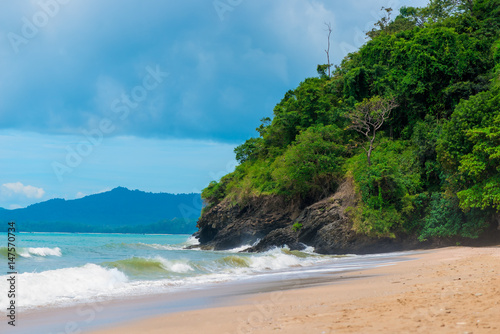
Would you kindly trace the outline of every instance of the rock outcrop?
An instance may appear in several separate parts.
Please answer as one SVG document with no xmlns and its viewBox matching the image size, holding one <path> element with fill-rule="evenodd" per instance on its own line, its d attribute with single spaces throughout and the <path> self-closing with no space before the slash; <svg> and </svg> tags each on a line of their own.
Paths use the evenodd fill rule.
<svg viewBox="0 0 500 334">
<path fill-rule="evenodd" d="M 225 250 L 235 248 L 244 245 L 251 245 L 265 237 L 274 230 L 287 227 L 290 223 L 298 214 L 290 203 L 286 203 L 281 197 L 267 197 L 256 198 L 249 200 L 247 204 L 243 206 L 237 204 L 233 205 L 226 199 L 211 209 L 200 218 L 198 222 L 199 231 L 194 235 L 198 237 L 202 248 L 206 249 L 221 250 Z"/>
<path fill-rule="evenodd" d="M 355 232 L 352 227 L 352 223 L 346 211 L 350 207 L 355 207 L 357 201 L 352 180 L 346 179 L 333 195 L 302 209 L 292 203 L 287 202 L 279 197 L 260 197 L 249 200 L 245 206 L 232 205 L 227 199 L 211 209 L 201 217 L 198 223 L 199 231 L 195 234 L 199 239 L 201 248 L 205 249 L 222 250 L 232 249 L 245 245 L 254 245 L 246 250 L 250 252 L 260 252 L 286 245 L 293 250 L 301 250 L 308 246 L 312 246 L 317 253 L 328 254 L 359 254 L 376 253 L 453 245 L 459 243 L 465 245 L 484 244 L 485 238 L 476 241 L 469 239 L 457 238 L 446 240 L 439 239 L 423 243 L 418 241 L 415 235 L 399 235 L 395 238 L 372 238 Z M 485 231 L 485 235 L 490 235 L 491 231 Z"/>
<path fill-rule="evenodd" d="M 287 203 L 283 198 L 270 196 L 254 198 L 250 200 L 243 206 L 236 204 L 232 205 L 228 200 L 223 201 L 203 215 L 198 222 L 199 231 L 195 234 L 200 242 L 200 247 L 204 249 L 223 250 L 231 249 L 245 245 L 254 245 L 246 251 L 255 252 L 265 251 L 273 247 L 286 245 L 292 249 L 302 250 L 307 246 L 313 246 L 317 252 L 327 254 L 364 253 L 387 251 L 406 248 L 399 239 L 373 239 L 360 235 L 353 231 L 351 222 L 346 214 L 346 209 L 350 206 L 355 206 L 356 200 L 352 181 L 347 178 L 335 194 L 303 209 L 299 209 L 292 203 Z M 293 228 L 294 223 L 301 228 Z"/>
</svg>

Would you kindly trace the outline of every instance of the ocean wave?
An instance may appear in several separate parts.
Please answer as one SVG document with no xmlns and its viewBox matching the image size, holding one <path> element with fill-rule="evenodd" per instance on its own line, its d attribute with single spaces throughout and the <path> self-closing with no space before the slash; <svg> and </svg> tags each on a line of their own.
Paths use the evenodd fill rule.
<svg viewBox="0 0 500 334">
<path fill-rule="evenodd" d="M 62 255 L 61 249 L 58 247 L 53 248 L 43 247 L 30 247 L 28 248 L 16 248 L 16 255 L 21 257 L 28 258 L 35 256 L 43 257 L 50 256 L 54 256 L 61 257 Z M 9 253 L 7 247 L 0 247 L 0 256 L 7 258 Z"/>
<path fill-rule="evenodd" d="M 0 247 L 0 256 L 3 258 L 7 258 L 9 255 L 8 247 Z M 16 255 L 16 256 L 20 254 L 18 253 L 17 249 L 15 253 Z M 11 252 L 10 254 L 12 254 Z"/>
<path fill-rule="evenodd" d="M 242 245 L 242 246 L 231 249 L 222 252 L 235 253 L 239 253 L 244 251 L 253 246 L 251 245 Z"/>
<path fill-rule="evenodd" d="M 255 255 L 251 256 L 251 263 L 250 267 L 255 270 L 261 271 L 264 270 L 275 270 L 282 269 L 290 267 L 297 267 L 303 265 L 307 262 L 313 263 L 318 261 L 307 261 L 303 258 L 292 254 L 288 248 L 275 248 L 271 250 L 266 252 L 262 255 Z"/>
<path fill-rule="evenodd" d="M 140 247 L 149 248 L 150 248 L 158 250 L 182 250 L 183 248 L 182 246 L 170 245 L 151 244 L 138 243 L 142 246 Z"/>
<path fill-rule="evenodd" d="M 250 268 L 257 271 L 277 270 L 295 267 L 311 266 L 312 265 L 328 262 L 336 259 L 346 257 L 345 255 L 323 255 L 315 253 L 313 247 L 308 247 L 302 251 L 290 250 L 287 246 L 280 248 L 274 248 L 258 255 L 252 255 L 250 259 Z"/>
<path fill-rule="evenodd" d="M 93 264 L 87 264 L 81 267 L 76 267 L 45 271 L 40 273 L 24 273 L 17 276 L 18 295 L 17 302 L 20 307 L 28 307 L 48 305 L 58 305 L 66 303 L 72 303 L 100 296 L 105 295 L 110 291 L 124 287 L 129 278 L 117 269 L 109 269 Z M 7 291 L 7 275 L 0 278 L 0 291 Z M 0 294 L 0 305 L 8 305 L 7 294 Z"/>
<path fill-rule="evenodd" d="M 141 242 L 135 243 L 113 243 L 107 244 L 101 247 L 108 249 L 142 249 L 140 250 L 149 249 L 169 251 L 184 250 L 188 247 L 199 244 L 199 240 L 191 235 L 186 241 L 176 244 L 159 244 L 155 243 L 151 244 Z"/>
<path fill-rule="evenodd" d="M 259 238 L 252 244 L 243 245 L 232 249 L 227 250 L 224 252 L 237 253 L 243 252 L 252 247 L 257 245 L 260 241 L 261 239 Z"/>
<path fill-rule="evenodd" d="M 215 259 L 184 260 L 170 260 L 160 256 L 148 258 L 142 257 L 133 257 L 126 259 L 102 263 L 105 268 L 116 268 L 131 278 L 155 279 L 164 278 L 178 278 L 195 275 L 206 275 L 219 273 L 240 275 L 241 274 L 273 270 L 309 265 L 320 262 L 322 258 L 311 254 L 294 251 L 284 248 L 277 248 L 268 252 L 256 255 L 252 255 L 244 253 L 240 254 L 233 254 Z"/>
<path fill-rule="evenodd" d="M 148 244 L 140 242 L 138 243 L 113 243 L 104 245 L 103 247 L 109 249 L 138 249 L 142 250 L 146 249 L 167 250 L 165 251 L 177 250 L 181 250 L 184 248 L 183 245 L 168 245 L 152 244 Z"/>
<path fill-rule="evenodd" d="M 243 279 L 256 274 L 263 273 L 274 275 L 276 270 L 282 274 L 295 267 L 303 267 L 332 261 L 332 257 L 313 253 L 311 248 L 304 251 L 291 251 L 288 247 L 276 248 L 264 253 L 255 254 L 245 253 L 226 253 L 214 252 L 208 253 L 200 252 L 198 256 L 189 259 L 168 259 L 164 256 L 141 257 L 137 256 L 98 264 L 89 263 L 84 266 L 45 271 L 38 273 L 24 273 L 18 275 L 19 297 L 20 306 L 29 308 L 43 306 L 64 306 L 81 302 L 127 296 L 166 292 L 178 288 L 199 286 Z M 0 280 L 0 291 L 5 291 L 7 282 L 5 275 Z M 0 294 L 0 305 L 6 303 L 6 295 Z M 46 254 L 48 252 L 39 250 L 34 253 Z"/>
<path fill-rule="evenodd" d="M 59 247 L 51 248 L 45 247 L 42 247 L 38 248 L 24 248 L 20 249 L 25 253 L 20 255 L 26 257 L 31 257 L 32 255 L 45 257 L 46 256 L 54 256 L 61 257 L 62 255 L 61 249 Z"/>
<path fill-rule="evenodd" d="M 303 251 L 292 251 L 287 247 L 282 248 L 275 248 L 263 253 L 256 254 L 244 253 L 239 253 L 230 255 L 208 262 L 202 263 L 200 266 L 208 272 L 221 272 L 238 274 L 264 272 L 271 270 L 277 270 L 289 268 L 313 265 L 333 259 L 335 257 L 320 255 L 313 252 L 311 247 Z"/>
<path fill-rule="evenodd" d="M 184 246 L 191 246 L 198 245 L 200 244 L 199 240 L 195 237 L 194 236 L 190 236 L 187 240 L 188 241 L 184 242 Z"/>
<path fill-rule="evenodd" d="M 230 255 L 232 256 L 227 256 L 220 259 L 217 259 L 215 262 L 223 266 L 223 267 L 232 268 L 246 268 L 250 267 L 250 261 L 248 258 L 240 256 L 234 255 Z"/>
<path fill-rule="evenodd" d="M 115 268 L 123 272 L 129 276 L 136 277 L 144 277 L 153 274 L 166 274 L 171 273 L 183 274 L 194 270 L 194 268 L 189 265 L 187 261 L 179 260 L 168 260 L 158 256 L 157 257 L 151 258 L 134 257 L 127 259 L 103 263 L 104 266 L 110 268 Z"/>
</svg>

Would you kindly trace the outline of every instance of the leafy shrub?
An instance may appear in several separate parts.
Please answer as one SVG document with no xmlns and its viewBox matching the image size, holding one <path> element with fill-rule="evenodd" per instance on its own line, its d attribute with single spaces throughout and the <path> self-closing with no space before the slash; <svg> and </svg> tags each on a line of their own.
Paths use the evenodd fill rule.
<svg viewBox="0 0 500 334">
<path fill-rule="evenodd" d="M 354 222 L 354 228 L 359 232 L 374 236 L 394 236 L 393 232 L 404 224 L 403 217 L 412 211 L 411 195 L 417 193 L 420 187 L 420 174 L 414 148 L 399 141 L 390 141 L 384 140 L 374 152 L 372 158 L 373 163 L 369 167 L 366 161 L 366 155 L 362 153 L 352 158 L 349 163 L 348 172 L 353 178 L 356 184 L 356 191 L 360 197 L 360 205 L 351 211 Z"/>
<path fill-rule="evenodd" d="M 444 128 L 443 135 L 438 147 L 439 159 L 450 175 L 448 181 L 452 190 L 457 193 L 460 203 L 460 207 L 466 211 L 472 208 L 491 209 L 500 210 L 500 179 L 499 175 L 500 155 L 500 88 L 493 88 L 488 91 L 480 93 L 459 104 L 449 121 Z"/>
<path fill-rule="evenodd" d="M 431 194 L 428 210 L 428 214 L 423 219 L 423 225 L 418 240 L 423 241 L 429 238 L 438 237 L 451 237 L 458 236 L 470 238 L 477 238 L 487 225 L 484 214 L 476 210 L 465 213 L 458 208 L 458 199 L 448 197 L 444 194 L 438 192 Z"/>
<path fill-rule="evenodd" d="M 298 232 L 303 226 L 304 225 L 298 222 L 297 222 L 293 224 L 292 229 L 294 232 Z"/>
<path fill-rule="evenodd" d="M 334 190 L 341 176 L 341 172 L 344 159 L 345 147 L 337 142 L 342 133 L 340 129 L 334 125 L 320 126 L 311 127 L 301 133 L 297 138 L 293 145 L 289 146 L 283 155 L 277 158 L 271 167 L 272 171 L 272 176 L 276 183 L 277 192 L 290 197 L 297 196 L 305 197 L 307 195 L 317 198 L 324 197 Z"/>
</svg>

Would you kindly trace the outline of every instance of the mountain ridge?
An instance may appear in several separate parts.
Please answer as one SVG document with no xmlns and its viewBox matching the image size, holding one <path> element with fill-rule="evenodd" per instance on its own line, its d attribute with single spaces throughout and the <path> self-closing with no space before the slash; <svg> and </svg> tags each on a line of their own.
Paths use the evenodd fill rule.
<svg viewBox="0 0 500 334">
<path fill-rule="evenodd" d="M 190 227 L 184 233 L 192 233 L 196 219 L 201 211 L 202 202 L 199 193 L 184 194 L 154 193 L 128 189 L 123 187 L 118 187 L 106 192 L 89 195 L 82 198 L 69 200 L 58 198 L 51 199 L 43 202 L 33 204 L 25 208 L 9 210 L 0 210 L 0 221 L 14 221 L 25 230 L 47 230 L 51 231 L 55 228 L 60 231 L 79 232 L 96 231 L 111 232 L 143 230 L 145 226 L 150 226 L 151 233 L 158 232 L 153 225 L 161 223 L 163 233 L 168 224 L 186 224 Z"/>
</svg>

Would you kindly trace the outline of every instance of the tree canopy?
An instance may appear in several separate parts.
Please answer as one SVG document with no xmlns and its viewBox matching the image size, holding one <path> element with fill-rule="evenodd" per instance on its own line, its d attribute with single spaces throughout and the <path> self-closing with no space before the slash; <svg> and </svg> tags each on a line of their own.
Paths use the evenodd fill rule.
<svg viewBox="0 0 500 334">
<path fill-rule="evenodd" d="M 202 193 L 209 209 L 225 199 L 242 204 L 251 197 L 270 195 L 283 196 L 304 206 L 332 194 L 343 179 L 352 177 L 359 198 L 358 205 L 349 210 L 356 231 L 374 236 L 393 236 L 399 233 L 414 233 L 422 240 L 434 237 L 477 237 L 500 208 L 500 0 L 432 0 L 425 8 L 403 7 L 395 18 L 391 19 L 392 9 L 382 8 L 386 14 L 367 35 L 371 39 L 357 51 L 350 54 L 327 75 L 330 64 L 318 64 L 318 77 L 305 79 L 297 88 L 288 91 L 274 109 L 274 117 L 263 119 L 256 138 L 251 138 L 234 150 L 240 163 L 233 172 L 211 183 Z M 366 110 L 374 126 L 367 135 L 361 131 Z M 385 116 L 380 118 L 383 105 L 387 106 Z M 372 149 L 367 162 L 367 147 Z"/>
</svg>

